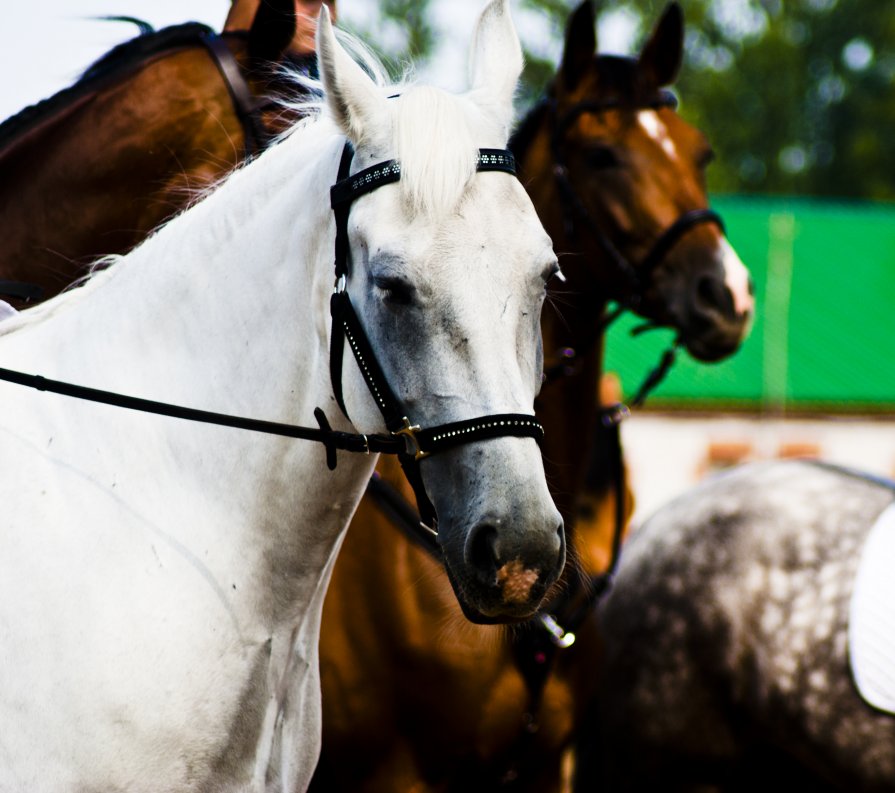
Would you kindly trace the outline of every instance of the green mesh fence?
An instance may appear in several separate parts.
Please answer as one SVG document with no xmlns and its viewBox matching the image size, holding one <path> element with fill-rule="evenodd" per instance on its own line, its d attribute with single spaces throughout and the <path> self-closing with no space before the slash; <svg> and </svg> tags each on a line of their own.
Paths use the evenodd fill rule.
<svg viewBox="0 0 895 793">
<path fill-rule="evenodd" d="M 682 352 L 670 374 L 649 400 L 648 407 L 666 409 L 741 409 L 750 411 L 895 413 L 895 205 L 829 203 L 819 201 L 726 196 L 714 198 L 713 207 L 723 215 L 730 240 L 753 275 L 758 313 L 750 335 L 736 355 L 720 364 L 701 365 Z M 619 373 L 626 398 L 630 398 L 648 370 L 653 367 L 672 338 L 671 332 L 657 331 L 632 339 L 628 333 L 638 320 L 625 316 L 608 335 L 606 369 Z"/>
</svg>

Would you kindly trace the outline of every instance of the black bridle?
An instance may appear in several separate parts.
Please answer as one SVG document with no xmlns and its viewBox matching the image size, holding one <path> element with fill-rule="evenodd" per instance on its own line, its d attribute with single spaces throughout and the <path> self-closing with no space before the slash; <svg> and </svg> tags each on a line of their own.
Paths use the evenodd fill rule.
<svg viewBox="0 0 895 793">
<path fill-rule="evenodd" d="M 230 48 L 224 36 L 210 32 L 201 38 L 201 42 L 205 46 L 222 77 L 230 95 L 234 109 L 242 127 L 244 135 L 244 154 L 246 158 L 259 153 L 268 147 L 274 138 L 274 134 L 265 124 L 262 115 L 263 111 L 275 105 L 270 98 L 257 96 L 245 76 L 233 52 Z"/>
<path fill-rule="evenodd" d="M 326 462 L 331 471 L 336 467 L 338 450 L 360 453 L 384 453 L 397 455 L 416 496 L 421 519 L 417 527 L 423 529 L 431 546 L 437 533 L 437 515 L 423 485 L 419 466 L 420 460 L 463 444 L 505 436 L 543 438 L 544 429 L 532 414 L 494 414 L 452 422 L 424 429 L 412 423 L 385 377 L 346 290 L 349 273 L 348 217 L 352 203 L 363 195 L 400 179 L 400 164 L 392 159 L 348 176 L 354 149 L 347 142 L 340 162 L 338 180 L 331 190 L 331 203 L 336 220 L 335 265 L 336 288 L 331 299 L 332 328 L 330 367 L 333 391 L 340 408 L 347 417 L 342 390 L 341 374 L 344 344 L 347 339 L 366 383 L 384 418 L 389 434 L 363 434 L 334 431 L 320 407 L 313 411 L 319 427 L 311 428 L 216 413 L 106 391 L 0 368 L 0 380 L 80 399 L 160 415 L 318 442 L 326 447 Z M 477 171 L 499 171 L 515 176 L 515 160 L 508 150 L 481 149 L 478 156 Z"/>
<path fill-rule="evenodd" d="M 415 493 L 422 528 L 434 535 L 437 530 L 437 515 L 423 485 L 419 462 L 424 458 L 459 445 L 502 436 L 531 437 L 540 442 L 544 429 L 532 414 L 495 414 L 453 422 L 424 429 L 413 423 L 387 380 L 348 295 L 347 285 L 350 275 L 349 260 L 348 219 L 352 202 L 381 186 L 399 181 L 401 173 L 400 164 L 395 160 L 384 161 L 349 176 L 354 149 L 346 142 L 341 158 L 338 182 L 331 188 L 331 204 L 336 218 L 335 263 L 335 288 L 331 299 L 332 333 L 330 348 L 330 371 L 335 397 L 343 413 L 348 417 L 341 386 L 343 353 L 346 340 L 390 433 L 404 440 L 406 446 L 398 454 L 399 461 Z M 497 171 L 515 175 L 515 161 L 511 151 L 498 149 L 479 149 L 476 171 Z"/>
<path fill-rule="evenodd" d="M 619 249 L 590 212 L 573 185 L 569 173 L 569 167 L 564 155 L 564 144 L 566 133 L 581 115 L 592 113 L 598 114 L 613 110 L 677 108 L 677 99 L 671 91 L 660 89 L 651 100 L 634 105 L 614 99 L 584 101 L 576 104 L 558 116 L 555 98 L 547 97 L 533 113 L 541 109 L 549 115 L 551 123 L 550 142 L 554 176 L 563 206 L 569 236 L 576 234 L 576 223 L 580 223 L 596 241 L 626 286 L 616 300 L 622 309 L 637 309 L 656 269 L 683 235 L 696 226 L 707 223 L 716 225 L 724 232 L 723 221 L 718 213 L 708 208 L 699 208 L 683 212 L 662 232 L 639 264 L 634 264 Z"/>
</svg>

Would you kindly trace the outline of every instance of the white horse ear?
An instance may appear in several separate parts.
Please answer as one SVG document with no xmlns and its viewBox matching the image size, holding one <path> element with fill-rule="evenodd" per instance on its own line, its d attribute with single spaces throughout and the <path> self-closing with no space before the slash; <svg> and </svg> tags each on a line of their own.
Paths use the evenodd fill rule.
<svg viewBox="0 0 895 793">
<path fill-rule="evenodd" d="M 523 69 L 523 56 L 520 42 L 509 11 L 509 0 L 491 0 L 480 15 L 475 31 L 471 50 L 470 71 L 472 91 L 480 104 L 493 110 L 496 114 L 498 121 L 509 129 L 513 120 L 513 101 L 518 81 Z"/>
<path fill-rule="evenodd" d="M 356 147 L 363 140 L 367 131 L 376 128 L 375 120 L 384 109 L 385 100 L 372 80 L 348 54 L 336 39 L 327 5 L 323 3 L 318 19 L 316 42 L 320 72 L 328 105 L 341 130 Z"/>
</svg>

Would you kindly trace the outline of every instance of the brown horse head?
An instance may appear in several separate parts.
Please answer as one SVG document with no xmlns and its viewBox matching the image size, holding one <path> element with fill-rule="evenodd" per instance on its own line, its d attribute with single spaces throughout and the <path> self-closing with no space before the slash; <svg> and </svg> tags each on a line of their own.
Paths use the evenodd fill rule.
<svg viewBox="0 0 895 793">
<path fill-rule="evenodd" d="M 734 353 L 747 332 L 754 306 L 748 273 L 725 238 L 720 218 L 708 209 L 704 171 L 713 153 L 704 135 L 676 114 L 674 96 L 665 88 L 674 81 L 682 59 L 683 16 L 677 3 L 669 5 L 637 59 L 596 54 L 594 5 L 587 0 L 575 12 L 569 22 L 562 65 L 546 100 L 534 110 L 517 135 L 517 147 L 527 147 L 525 169 L 539 175 L 529 189 L 553 193 L 553 222 L 545 218 L 559 253 L 572 253 L 563 262 L 572 296 L 584 296 L 581 319 L 569 318 L 570 323 L 593 323 L 593 311 L 613 299 L 659 325 L 674 327 L 691 354 L 701 360 L 716 360 Z M 544 157 L 551 159 L 553 168 L 543 167 Z"/>
</svg>

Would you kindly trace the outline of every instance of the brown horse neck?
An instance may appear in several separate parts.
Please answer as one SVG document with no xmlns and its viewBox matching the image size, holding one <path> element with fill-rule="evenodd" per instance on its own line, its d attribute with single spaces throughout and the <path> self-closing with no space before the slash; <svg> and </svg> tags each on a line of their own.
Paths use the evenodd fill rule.
<svg viewBox="0 0 895 793">
<path fill-rule="evenodd" d="M 165 219 L 176 213 L 201 190 L 233 168 L 242 158 L 243 132 L 226 88 L 203 46 L 199 44 L 148 58 L 136 68 L 101 77 L 56 103 L 11 141 L 0 160 L 0 202 L 6 206 L 6 233 L 0 263 L 0 278 L 38 284 L 49 298 L 82 276 L 85 266 L 100 256 L 127 252 Z"/>
</svg>

